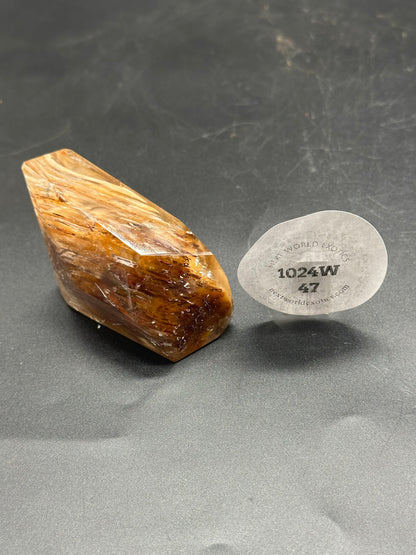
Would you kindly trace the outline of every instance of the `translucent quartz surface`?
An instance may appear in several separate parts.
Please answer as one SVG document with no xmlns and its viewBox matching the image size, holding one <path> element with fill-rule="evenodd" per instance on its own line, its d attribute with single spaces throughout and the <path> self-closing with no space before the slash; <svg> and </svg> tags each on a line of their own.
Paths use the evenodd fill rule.
<svg viewBox="0 0 416 555">
<path fill-rule="evenodd" d="M 371 224 L 357 215 L 345 212 L 332 210 L 319 212 L 278 224 L 265 233 L 251 248 L 242 259 L 238 271 L 238 278 L 243 288 L 255 299 L 266 306 L 285 313 L 304 315 L 324 314 L 353 308 L 363 303 L 373 296 L 383 282 L 387 267 L 387 252 L 382 238 Z"/>
<path fill-rule="evenodd" d="M 218 337 L 226 327 L 232 314 L 232 296 L 226 276 L 214 256 L 182 222 L 86 160 L 71 150 L 61 150 L 24 162 L 23 171 L 61 292 L 67 303 L 76 310 L 173 361 L 180 359 Z"/>
</svg>

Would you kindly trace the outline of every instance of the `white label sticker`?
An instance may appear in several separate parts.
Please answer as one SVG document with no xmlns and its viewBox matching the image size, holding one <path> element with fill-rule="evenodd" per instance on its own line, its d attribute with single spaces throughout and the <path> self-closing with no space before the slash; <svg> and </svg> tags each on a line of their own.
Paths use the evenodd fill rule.
<svg viewBox="0 0 416 555">
<path fill-rule="evenodd" d="M 290 314 L 308 315 L 323 314 L 350 309 L 360 305 L 372 297 L 382 284 L 387 270 L 387 252 L 382 238 L 371 224 L 357 215 L 340 211 L 322 211 L 276 225 L 264 234 L 251 248 L 242 259 L 238 269 L 239 282 L 249 295 L 261 303 L 273 309 Z"/>
</svg>

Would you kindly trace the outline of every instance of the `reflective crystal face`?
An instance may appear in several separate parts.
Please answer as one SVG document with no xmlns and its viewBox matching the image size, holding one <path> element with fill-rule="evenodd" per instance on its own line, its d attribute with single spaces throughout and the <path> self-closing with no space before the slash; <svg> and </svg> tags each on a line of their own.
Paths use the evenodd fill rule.
<svg viewBox="0 0 416 555">
<path fill-rule="evenodd" d="M 238 269 L 238 280 L 248 294 L 261 303 L 271 308 L 288 314 L 309 315 L 324 314 L 353 308 L 365 302 L 373 296 L 382 284 L 387 270 L 387 252 L 382 238 L 371 224 L 357 215 L 340 211 L 322 211 L 276 225 L 264 234 L 251 248 L 242 259 Z"/>
<path fill-rule="evenodd" d="M 215 257 L 183 223 L 73 151 L 65 149 L 24 162 L 23 169 L 26 181 L 62 295 L 72 308 L 173 361 L 179 360 L 218 337 L 225 329 L 231 317 L 233 303 L 228 281 Z"/>
</svg>

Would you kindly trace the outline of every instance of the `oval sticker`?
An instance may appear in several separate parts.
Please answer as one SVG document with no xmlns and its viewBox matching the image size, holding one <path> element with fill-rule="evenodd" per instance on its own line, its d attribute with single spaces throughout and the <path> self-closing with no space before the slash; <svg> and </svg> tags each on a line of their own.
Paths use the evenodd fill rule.
<svg viewBox="0 0 416 555">
<path fill-rule="evenodd" d="M 354 214 L 341 211 L 329 210 L 315 213 L 281 223 L 271 228 L 253 245 L 240 262 L 238 270 L 238 278 L 241 285 L 255 300 L 273 309 L 289 314 L 308 315 L 325 314 L 357 307 L 372 297 L 381 286 L 387 270 L 387 252 L 383 240 L 377 231 L 369 222 Z"/>
</svg>

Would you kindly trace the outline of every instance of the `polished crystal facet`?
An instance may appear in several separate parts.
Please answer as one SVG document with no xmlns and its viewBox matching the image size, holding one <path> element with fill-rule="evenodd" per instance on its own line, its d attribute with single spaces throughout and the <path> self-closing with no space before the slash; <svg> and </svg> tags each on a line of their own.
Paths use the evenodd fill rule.
<svg viewBox="0 0 416 555">
<path fill-rule="evenodd" d="M 71 150 L 64 149 L 27 161 L 23 165 L 23 171 L 35 210 L 49 253 L 61 293 L 68 304 L 76 310 L 173 361 L 177 361 L 218 337 L 228 325 L 232 312 L 232 296 L 226 276 L 214 256 L 182 222 Z"/>
</svg>

